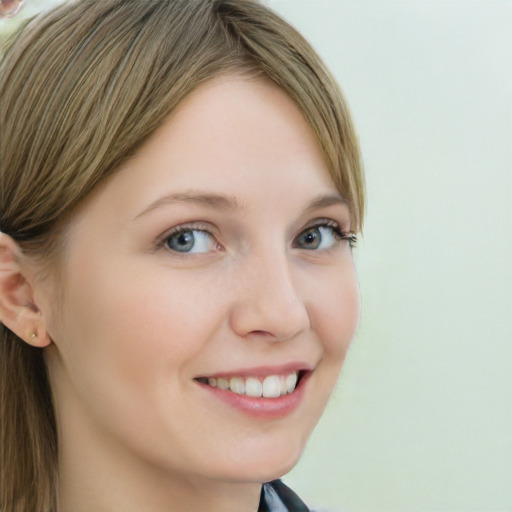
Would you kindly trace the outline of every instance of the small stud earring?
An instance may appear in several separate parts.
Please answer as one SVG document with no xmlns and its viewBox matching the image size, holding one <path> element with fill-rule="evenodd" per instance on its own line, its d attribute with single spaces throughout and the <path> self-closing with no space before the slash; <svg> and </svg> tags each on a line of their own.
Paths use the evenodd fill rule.
<svg viewBox="0 0 512 512">
<path fill-rule="evenodd" d="M 36 332 L 33 332 L 31 335 L 31 339 L 32 341 L 36 340 L 38 336 Z"/>
</svg>

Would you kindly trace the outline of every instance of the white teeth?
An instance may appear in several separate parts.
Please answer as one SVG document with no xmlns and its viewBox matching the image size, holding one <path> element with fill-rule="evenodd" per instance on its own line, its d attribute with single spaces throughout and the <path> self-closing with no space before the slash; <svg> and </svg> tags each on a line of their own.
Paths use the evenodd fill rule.
<svg viewBox="0 0 512 512">
<path fill-rule="evenodd" d="M 252 378 L 247 378 L 245 382 L 245 393 L 247 396 L 254 397 L 261 397 L 262 395 L 262 384 L 258 379 L 254 378 L 250 377 Z"/>
<path fill-rule="evenodd" d="M 243 379 L 238 377 L 232 377 L 229 382 L 229 386 L 230 390 L 238 394 L 244 394 L 245 390 L 245 383 Z"/>
<path fill-rule="evenodd" d="M 229 388 L 229 383 L 227 379 L 222 378 L 218 378 L 217 381 L 217 387 L 223 390 L 228 390 Z"/>
<path fill-rule="evenodd" d="M 220 378 L 208 378 L 207 383 L 212 387 L 216 387 L 223 390 L 229 390 L 235 393 L 252 397 L 257 397 L 276 398 L 285 395 L 294 391 L 298 380 L 298 372 L 293 372 L 287 375 L 275 375 L 267 376 L 262 382 L 259 378 L 253 377 L 249 377 L 245 379 L 242 377 Z"/>
<path fill-rule="evenodd" d="M 280 396 L 281 389 L 279 376 L 269 376 L 264 379 L 262 386 L 262 394 L 264 397 L 275 398 Z"/>
<path fill-rule="evenodd" d="M 282 396 L 288 393 L 287 387 L 286 384 L 286 375 L 285 377 L 284 375 L 279 377 L 280 381 L 280 395 Z"/>
<path fill-rule="evenodd" d="M 298 376 L 296 372 L 293 373 L 287 376 L 286 381 L 286 385 L 288 393 L 290 393 L 294 391 L 297 382 Z"/>
</svg>

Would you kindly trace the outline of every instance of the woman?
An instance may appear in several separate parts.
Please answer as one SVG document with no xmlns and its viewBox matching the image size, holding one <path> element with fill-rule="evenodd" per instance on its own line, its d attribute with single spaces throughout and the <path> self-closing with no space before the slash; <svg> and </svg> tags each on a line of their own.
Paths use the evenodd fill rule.
<svg viewBox="0 0 512 512">
<path fill-rule="evenodd" d="M 0 300 L 2 319 L 2 448 L 1 511 L 203 511 L 308 510 L 298 497 L 277 479 L 294 466 L 330 395 L 358 323 L 360 299 L 350 250 L 363 219 L 363 178 L 355 133 L 339 89 L 313 50 L 293 28 L 268 9 L 253 0 L 83 1 L 64 5 L 29 22 L 6 47 L 0 71 L 1 158 L 2 182 Z"/>
</svg>

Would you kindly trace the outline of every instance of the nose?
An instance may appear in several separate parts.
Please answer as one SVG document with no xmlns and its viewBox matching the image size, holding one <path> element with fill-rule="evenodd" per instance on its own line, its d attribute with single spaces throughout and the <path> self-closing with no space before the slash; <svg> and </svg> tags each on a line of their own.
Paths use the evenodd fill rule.
<svg viewBox="0 0 512 512">
<path fill-rule="evenodd" d="M 263 339 L 267 341 L 283 341 L 294 337 L 310 328 L 310 317 L 305 303 L 298 292 L 291 276 L 290 267 L 285 254 L 278 257 L 269 255 L 252 258 L 240 265 L 236 276 L 235 297 L 230 316 L 230 324 L 233 331 L 241 337 Z"/>
</svg>

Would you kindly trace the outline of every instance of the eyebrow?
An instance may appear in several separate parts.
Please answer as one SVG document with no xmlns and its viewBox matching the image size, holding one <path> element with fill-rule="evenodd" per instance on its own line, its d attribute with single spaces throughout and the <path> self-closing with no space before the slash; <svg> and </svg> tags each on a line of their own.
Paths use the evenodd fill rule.
<svg viewBox="0 0 512 512">
<path fill-rule="evenodd" d="M 225 210 L 243 210 L 243 205 L 233 196 L 228 196 L 197 191 L 190 191 L 192 192 L 174 193 L 168 194 L 161 197 L 152 203 L 140 213 L 136 216 L 134 220 L 139 218 L 158 208 L 168 205 L 183 203 L 189 203 L 207 207 L 212 209 Z M 337 194 L 323 195 L 314 199 L 305 207 L 303 212 L 307 213 L 313 210 L 329 207 L 335 205 L 347 205 L 347 201 L 341 196 Z"/>
<path fill-rule="evenodd" d="M 206 206 L 212 209 L 229 210 L 238 210 L 243 209 L 235 197 L 208 193 L 196 192 L 186 192 L 182 193 L 172 193 L 161 197 L 152 203 L 134 218 L 136 219 L 150 212 L 163 206 L 181 203 L 189 203 Z"/>
</svg>

